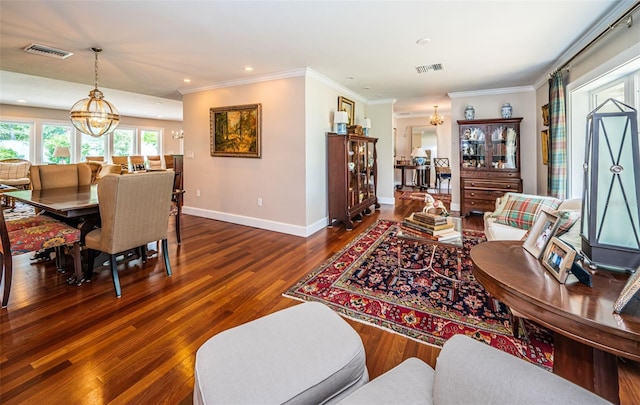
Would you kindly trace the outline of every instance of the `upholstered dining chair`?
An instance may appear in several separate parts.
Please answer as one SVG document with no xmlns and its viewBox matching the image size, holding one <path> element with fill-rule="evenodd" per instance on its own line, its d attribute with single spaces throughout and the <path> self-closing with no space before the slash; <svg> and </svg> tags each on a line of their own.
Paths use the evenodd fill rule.
<svg viewBox="0 0 640 405">
<path fill-rule="evenodd" d="M 149 167 L 147 167 L 151 170 L 156 170 L 163 169 L 162 164 L 162 160 L 160 155 L 151 155 L 147 156 L 147 158 L 148 163 Z"/>
<path fill-rule="evenodd" d="M 0 209 L 0 231 L 2 266 L 2 279 L 4 284 L 2 300 L 2 308 L 7 307 L 12 283 L 12 257 L 18 255 L 50 248 L 57 248 L 56 264 L 59 271 L 64 271 L 64 257 L 61 247 L 68 245 L 73 245 L 73 254 L 76 279 L 81 280 L 82 276 L 80 253 L 80 243 L 81 233 L 79 229 L 70 226 L 47 216 L 36 216 L 10 221 L 5 221 L 4 212 Z"/>
<path fill-rule="evenodd" d="M 32 189 L 36 190 L 58 188 L 84 186 L 90 185 L 92 181 L 92 168 L 86 163 L 78 163 L 76 164 L 52 165 L 35 165 L 31 167 L 31 179 Z"/>
<path fill-rule="evenodd" d="M 447 180 L 447 192 L 449 192 L 450 188 L 451 173 L 451 169 L 449 165 L 449 158 L 434 158 L 434 169 L 435 167 L 436 180 L 438 184 L 438 191 L 442 190 L 441 189 L 442 181 Z"/>
<path fill-rule="evenodd" d="M 87 272 L 84 279 L 90 280 L 92 274 L 94 261 L 99 251 L 110 255 L 110 265 L 116 297 L 122 296 L 116 259 L 119 254 L 155 241 L 161 240 L 164 263 L 167 276 L 171 276 L 167 237 L 170 210 L 174 179 L 174 173 L 170 171 L 159 171 L 124 176 L 111 174 L 102 178 L 98 184 L 98 193 L 101 227 L 88 233 L 85 238 L 85 245 L 88 250 Z"/>
<path fill-rule="evenodd" d="M 133 171 L 142 171 L 146 170 L 145 161 L 145 160 L 144 156 L 138 155 L 130 155 L 129 158 L 132 170 Z"/>
<path fill-rule="evenodd" d="M 86 156 L 85 160 L 88 162 L 93 161 L 100 162 L 104 162 L 104 156 Z"/>
<path fill-rule="evenodd" d="M 174 169 L 174 162 L 173 155 L 165 155 L 163 156 L 164 164 L 166 169 Z"/>
</svg>

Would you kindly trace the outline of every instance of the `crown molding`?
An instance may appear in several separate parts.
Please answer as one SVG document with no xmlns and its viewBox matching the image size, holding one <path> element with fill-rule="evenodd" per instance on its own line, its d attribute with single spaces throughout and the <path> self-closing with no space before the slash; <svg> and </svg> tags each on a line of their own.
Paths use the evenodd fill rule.
<svg viewBox="0 0 640 405">
<path fill-rule="evenodd" d="M 266 75 L 257 76 L 249 78 L 237 79 L 219 82 L 211 85 L 194 88 L 184 88 L 178 90 L 182 95 L 187 94 L 210 90 L 233 87 L 244 85 L 276 80 L 284 79 L 303 76 L 307 75 L 307 68 L 299 68 Z"/>
<path fill-rule="evenodd" d="M 522 86 L 518 87 L 514 87 L 493 89 L 480 90 L 459 92 L 451 92 L 447 94 L 451 99 L 458 98 L 464 98 L 468 97 L 481 96 L 503 94 L 509 94 L 527 92 L 534 92 L 535 88 L 532 86 Z"/>
</svg>

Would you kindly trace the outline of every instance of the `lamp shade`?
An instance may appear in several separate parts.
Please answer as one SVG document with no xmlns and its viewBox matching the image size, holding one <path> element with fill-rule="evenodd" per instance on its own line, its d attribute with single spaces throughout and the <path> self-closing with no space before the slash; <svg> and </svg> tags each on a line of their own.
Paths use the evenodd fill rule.
<svg viewBox="0 0 640 405">
<path fill-rule="evenodd" d="M 62 147 L 56 147 L 52 156 L 53 157 L 59 158 L 64 157 L 70 157 L 70 151 L 68 147 L 60 146 Z"/>
<path fill-rule="evenodd" d="M 336 124 L 340 124 L 344 123 L 344 124 L 348 123 L 348 113 L 345 111 L 336 111 L 334 115 L 334 123 Z"/>
<path fill-rule="evenodd" d="M 366 129 L 371 128 L 371 120 L 368 118 L 364 118 L 361 125 L 363 129 Z"/>
<path fill-rule="evenodd" d="M 425 165 L 427 162 L 428 155 L 424 149 L 420 147 L 417 147 L 412 150 L 411 155 L 412 158 L 415 165 Z"/>
<path fill-rule="evenodd" d="M 614 99 L 609 99 L 587 115 L 587 135 L 584 165 L 584 186 L 582 202 L 581 229 L 581 243 L 582 251 L 591 262 L 599 265 L 634 269 L 640 265 L 640 147 L 638 139 L 637 113 L 635 109 Z"/>
</svg>

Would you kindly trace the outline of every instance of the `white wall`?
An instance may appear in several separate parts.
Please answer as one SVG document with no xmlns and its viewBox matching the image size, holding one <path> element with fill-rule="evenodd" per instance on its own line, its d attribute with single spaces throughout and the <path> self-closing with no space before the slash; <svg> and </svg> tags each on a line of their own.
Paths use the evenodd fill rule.
<svg viewBox="0 0 640 405">
<path fill-rule="evenodd" d="M 185 195 L 185 213 L 294 234 L 303 234 L 307 222 L 305 185 L 306 179 L 305 158 L 305 76 L 295 77 L 185 94 L 183 100 L 185 137 L 185 188 L 189 191 Z M 262 103 L 262 158 L 214 157 L 210 156 L 210 108 L 250 104 Z M 258 198 L 262 198 L 262 206 L 258 206 Z"/>
<path fill-rule="evenodd" d="M 393 102 L 389 101 L 366 105 L 367 117 L 371 119 L 371 125 L 370 136 L 378 139 L 376 148 L 377 152 L 377 194 L 379 203 L 392 205 L 395 204 L 394 191 L 394 173 L 393 144 Z"/>
</svg>

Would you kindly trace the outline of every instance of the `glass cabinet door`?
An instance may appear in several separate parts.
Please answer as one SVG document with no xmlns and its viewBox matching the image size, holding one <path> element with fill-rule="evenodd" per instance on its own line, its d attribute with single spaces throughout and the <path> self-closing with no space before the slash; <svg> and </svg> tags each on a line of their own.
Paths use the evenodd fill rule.
<svg viewBox="0 0 640 405">
<path fill-rule="evenodd" d="M 484 127 L 469 127 L 464 130 L 460 145 L 461 151 L 461 164 L 463 168 L 470 169 L 485 169 L 487 163 L 485 141 L 486 136 Z"/>
<path fill-rule="evenodd" d="M 517 154 L 517 146 L 518 138 L 516 130 L 513 126 L 506 125 L 491 127 L 491 165 L 494 170 L 513 170 L 518 169 L 519 160 Z"/>
<path fill-rule="evenodd" d="M 347 162 L 348 166 L 348 202 L 350 207 L 358 204 L 375 195 L 375 187 L 374 170 L 373 166 L 375 162 L 374 155 L 374 143 L 365 141 L 355 140 L 349 141 Z"/>
</svg>

